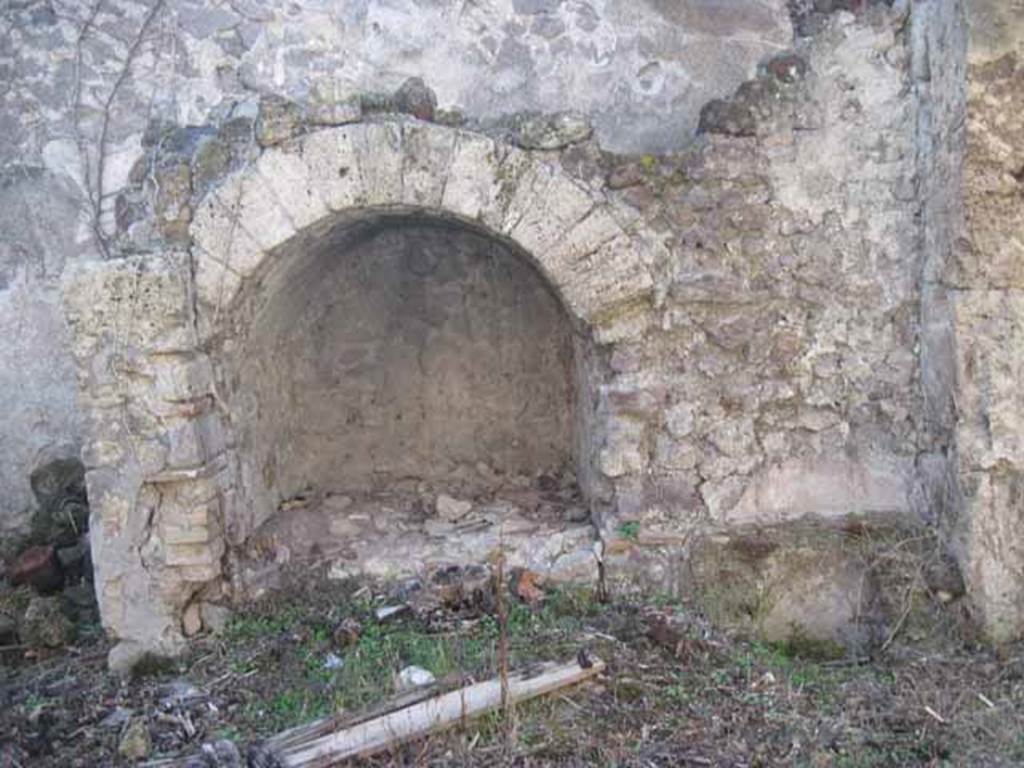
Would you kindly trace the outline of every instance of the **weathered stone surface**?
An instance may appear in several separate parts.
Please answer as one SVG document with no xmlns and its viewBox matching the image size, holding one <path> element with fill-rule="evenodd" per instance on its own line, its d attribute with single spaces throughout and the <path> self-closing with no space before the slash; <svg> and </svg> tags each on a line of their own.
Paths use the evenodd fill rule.
<svg viewBox="0 0 1024 768">
<path fill-rule="evenodd" d="M 0 98 L 0 160 L 17 160 L 16 173 L 0 176 L 0 325 L 16 352 L 58 336 L 55 296 L 42 296 L 70 255 L 95 249 L 115 258 L 82 269 L 65 296 L 77 364 L 104 623 L 129 644 L 177 648 L 185 608 L 219 575 L 228 530 L 240 541 L 277 508 L 272 488 L 302 484 L 300 446 L 281 439 L 273 455 L 248 451 L 237 431 L 274 398 L 239 398 L 223 413 L 234 384 L 222 356 L 243 347 L 257 317 L 289 283 L 282 278 L 310 252 L 342 246 L 340 232 L 373 230 L 369 207 L 457 220 L 524 249 L 567 311 L 579 389 L 572 461 L 597 518 L 613 530 L 622 514 L 645 529 L 681 536 L 711 520 L 730 522 L 916 510 L 934 517 L 953 502 L 953 463 L 965 482 L 965 513 L 950 525 L 962 542 L 966 580 L 993 616 L 1015 610 L 1013 546 L 997 540 L 1011 529 L 1017 455 L 1014 379 L 1016 328 L 1019 113 L 1016 37 L 1005 35 L 1007 11 L 977 3 L 974 18 L 999 17 L 972 67 L 967 233 L 955 251 L 960 129 L 959 3 L 819 3 L 796 23 L 811 36 L 793 42 L 782 0 L 647 2 L 632 6 L 500 0 L 460 11 L 408 1 L 361 10 L 296 8 L 239 25 L 231 46 L 215 36 L 238 21 L 232 10 L 199 11 L 174 0 L 162 22 L 175 43 L 176 66 L 135 68 L 115 99 L 101 178 L 96 178 L 99 121 L 53 98 L 54 77 L 36 59 L 74 60 L 78 28 L 61 18 L 54 39 L 38 38 L 24 12 L 12 10 L 12 86 Z M 1 439 L 0 488 L 18 486 L 10 519 L 25 520 L 27 470 L 57 434 L 77 453 L 80 430 L 71 422 L 69 366 L 17 352 L 16 377 L 0 365 L 0 385 L 22 447 Z M 329 361 L 306 357 L 314 374 L 278 366 L 280 379 L 324 382 L 334 392 L 377 363 L 366 350 Z M 105 94 L 124 60 L 86 35 L 84 94 Z M 393 114 L 439 119 L 451 107 L 466 114 L 458 123 L 496 134 L 508 128 L 504 113 L 533 114 L 514 134 L 522 146 Z M 327 455 L 374 410 L 354 398 L 316 454 Z M 454 298 L 409 311 L 424 334 L 455 321 L 434 308 L 459 306 Z M 603 149 L 682 150 L 675 156 L 612 158 L 587 139 L 590 121 Z M 492 543 L 491 531 L 465 534 L 452 551 L 472 553 Z M 369 559 L 380 573 L 416 556 L 398 549 Z M 704 135 L 689 147 L 698 105 L 709 96 L 726 97 L 705 110 Z M 424 539 L 460 540 L 456 524 L 434 519 Z M 100 9 L 97 21 L 132 28 L 136 11 Z M 346 512 L 331 521 L 331 535 L 343 539 L 359 522 Z M 355 295 L 338 311 L 351 329 L 362 319 Z M 577 557 L 575 532 L 550 536 Z M 38 402 L 27 395 L 24 380 L 46 382 Z M 139 60 L 161 54 L 146 37 Z M 964 410 L 954 436 L 953 403 Z M 280 408 L 304 401 L 291 391 Z"/>
<path fill-rule="evenodd" d="M 212 633 L 218 635 L 224 632 L 231 618 L 231 610 L 224 606 L 213 603 L 203 602 L 200 607 L 202 626 Z"/>
<path fill-rule="evenodd" d="M 267 97 L 260 100 L 258 117 L 256 123 L 256 138 L 260 145 L 266 147 L 278 144 L 297 135 L 302 130 L 302 110 L 299 105 L 289 100 L 279 97 Z"/>
<path fill-rule="evenodd" d="M 3 95 L 0 100 L 0 157 L 0 234 L 0 335 L 3 361 L 0 365 L 0 410 L 4 414 L 0 437 L 0 555 L 14 555 L 9 549 L 29 532 L 35 501 L 28 477 L 43 463 L 76 455 L 80 441 L 80 422 L 75 407 L 74 374 L 69 351 L 69 334 L 62 318 L 57 280 L 67 264 L 90 256 L 89 244 L 80 242 L 77 234 L 84 197 L 74 181 L 61 171 L 48 171 L 37 150 L 34 161 L 10 142 L 18 140 L 7 128 L 7 121 L 15 114 Z M 66 145 L 47 154 L 54 163 L 75 162 Z"/>
<path fill-rule="evenodd" d="M 185 610 L 182 617 L 182 631 L 186 637 L 192 637 L 199 633 L 203 627 L 199 604 L 196 601 L 188 605 Z"/>
<path fill-rule="evenodd" d="M 853 557 L 837 552 L 817 548 L 789 551 L 774 559 L 765 578 L 767 583 L 758 623 L 758 635 L 768 642 L 786 643 L 799 651 L 828 655 L 841 654 L 846 651 L 861 652 L 884 639 L 881 617 L 878 613 L 878 588 L 864 564 Z"/>
<path fill-rule="evenodd" d="M 830 522 L 811 519 L 770 526 L 741 526 L 698 539 L 681 585 L 714 620 L 770 642 L 784 644 L 794 652 L 828 656 L 867 653 L 899 632 L 900 639 L 927 643 L 938 630 L 957 621 L 959 593 L 947 578 L 942 582 L 954 590 L 944 594 L 921 581 L 922 570 L 948 565 L 950 556 L 933 533 L 914 520 L 887 515 L 853 516 Z"/>
<path fill-rule="evenodd" d="M 946 378 L 949 399 L 955 406 L 956 464 L 960 504 L 951 503 L 945 521 L 955 541 L 968 593 L 991 641 L 1009 642 L 1024 635 L 1024 554 L 1019 547 L 1021 520 L 1021 474 L 1024 469 L 1024 446 L 1021 442 L 1020 397 L 1021 357 L 1016 351 L 1024 334 L 1024 306 L 1020 268 L 1024 254 L 1021 227 L 1024 222 L 1024 198 L 1021 194 L 1021 160 L 1015 149 L 1024 139 L 1024 93 L 1021 89 L 1024 19 L 1019 9 L 986 0 L 969 5 L 970 37 L 967 50 L 966 155 L 962 170 L 964 216 L 958 238 L 939 275 L 952 284 L 945 294 L 946 316 L 956 340 L 949 344 L 952 372 Z"/>
<path fill-rule="evenodd" d="M 577 113 L 564 112 L 548 115 L 523 115 L 516 118 L 513 122 L 511 133 L 513 143 L 524 149 L 545 150 L 558 150 L 586 140 L 592 135 L 592 128 L 586 117 Z"/>
</svg>

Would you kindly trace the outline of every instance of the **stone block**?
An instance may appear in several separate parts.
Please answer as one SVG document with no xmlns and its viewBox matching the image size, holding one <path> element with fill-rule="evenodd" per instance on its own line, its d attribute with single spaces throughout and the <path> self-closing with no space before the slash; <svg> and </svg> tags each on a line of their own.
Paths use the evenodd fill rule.
<svg viewBox="0 0 1024 768">
<path fill-rule="evenodd" d="M 150 385 L 152 397 L 173 402 L 194 400 L 209 395 L 213 389 L 213 374 L 209 360 L 205 355 L 183 354 L 181 355 L 162 355 L 150 358 L 145 364 L 145 374 L 153 380 Z"/>
<path fill-rule="evenodd" d="M 340 211 L 360 206 L 365 198 L 360 163 L 360 147 L 365 131 L 361 125 L 349 125 L 334 129 L 317 131 L 303 138 L 301 145 L 302 156 L 309 169 L 310 185 L 330 211 Z"/>
<path fill-rule="evenodd" d="M 1020 531 L 1024 529 L 1024 470 L 1001 468 L 990 472 L 962 472 L 961 477 L 961 491 L 964 497 L 960 528 L 958 534 L 960 541 L 960 561 L 971 602 L 977 609 L 984 633 L 990 641 L 1000 644 L 1017 640 L 1024 632 L 1024 554 L 1018 546 Z"/>
<path fill-rule="evenodd" d="M 184 507 L 174 503 L 165 505 L 161 510 L 159 528 L 161 540 L 170 545 L 191 544 L 201 544 L 211 542 L 217 542 L 221 532 L 219 502 L 214 502 Z"/>
<path fill-rule="evenodd" d="M 364 124 L 358 145 L 364 202 L 368 206 L 394 206 L 403 201 L 403 175 L 404 137 L 402 124 L 397 122 Z"/>
<path fill-rule="evenodd" d="M 203 584 L 208 583 L 223 576 L 219 561 L 206 564 L 199 564 L 183 565 L 175 567 L 174 572 L 177 578 L 186 583 Z"/>
<path fill-rule="evenodd" d="M 242 283 L 241 275 L 203 250 L 194 247 L 194 279 L 197 299 L 203 304 L 214 309 L 214 316 L 218 315 L 230 305 L 241 289 Z"/>
<path fill-rule="evenodd" d="M 538 203 L 524 214 L 508 234 L 519 245 L 534 256 L 546 271 L 556 272 L 558 266 L 547 257 L 554 251 L 557 243 L 591 212 L 597 203 L 596 197 L 562 174 L 557 174 L 551 179 L 543 195 L 538 198 Z M 562 282 L 555 276 L 552 281 L 556 284 Z"/>
<path fill-rule="evenodd" d="M 743 484 L 743 493 L 732 505 L 708 505 L 714 519 L 736 525 L 758 522 L 767 524 L 796 519 L 808 515 L 830 518 L 857 512 L 898 514 L 908 512 L 912 507 L 911 495 L 914 484 L 914 458 L 880 457 L 874 460 L 858 461 L 843 458 L 815 457 L 806 459 L 791 459 L 764 469 Z"/>
<path fill-rule="evenodd" d="M 195 566 L 213 566 L 218 564 L 219 554 L 216 549 L 205 543 L 175 543 L 167 542 L 165 559 L 166 565 L 173 567 L 182 566 L 190 567 Z"/>
<path fill-rule="evenodd" d="M 264 152 L 256 163 L 256 170 L 271 193 L 285 211 L 296 229 L 302 229 L 318 221 L 328 213 L 328 209 L 311 183 L 308 166 L 305 160 L 293 150 L 274 148 Z"/>
<path fill-rule="evenodd" d="M 650 273 L 640 260 L 635 244 L 629 237 L 622 235 L 601 246 L 594 253 L 586 254 L 563 284 L 563 294 L 575 312 L 584 319 L 597 318 L 601 312 L 618 304 L 636 300 L 653 289 L 654 283 Z"/>
<path fill-rule="evenodd" d="M 608 430 L 604 446 L 599 453 L 598 466 L 605 476 L 615 478 L 642 472 L 646 465 L 645 425 L 641 422 L 630 419 L 616 419 L 608 424 Z"/>
<path fill-rule="evenodd" d="M 533 172 L 536 161 L 530 154 L 513 147 L 500 146 L 500 162 L 496 169 L 490 167 L 478 169 L 476 172 L 483 181 L 485 171 L 495 170 L 492 177 L 492 194 L 480 207 L 478 220 L 488 228 L 499 233 L 505 232 L 509 217 L 508 212 L 517 191 L 524 182 Z"/>
<path fill-rule="evenodd" d="M 265 253 L 289 241 L 297 233 L 297 225 L 291 218 L 287 209 L 277 197 L 265 179 L 257 173 L 243 173 L 229 178 L 215 193 L 221 212 L 221 225 L 233 226 L 235 230 L 243 230 Z M 241 274 L 249 274 L 259 265 L 239 260 L 236 265 Z M 232 266 L 237 263 L 232 259 Z"/>
<path fill-rule="evenodd" d="M 456 131 L 427 123 L 410 122 L 403 125 L 402 140 L 402 156 L 403 202 L 408 205 L 429 209 L 439 209 L 450 170 L 450 165 L 455 143 Z"/>
<path fill-rule="evenodd" d="M 173 251 L 164 253 L 160 259 L 133 257 L 112 261 L 84 263 L 66 274 L 63 287 L 67 318 L 74 331 L 75 339 L 72 351 L 85 367 L 108 347 L 122 352 L 133 347 L 143 353 L 175 352 L 192 348 L 191 332 L 188 316 L 188 256 L 186 252 Z"/>
<path fill-rule="evenodd" d="M 283 242 L 294 232 L 281 209 L 265 197 L 247 209 L 250 216 L 248 224 L 261 230 L 260 241 L 244 225 L 240 205 L 242 186 L 251 186 L 252 182 L 245 183 L 236 175 L 229 184 L 207 198 L 200 206 L 195 215 L 191 231 L 194 243 L 204 252 L 243 277 L 252 273 L 262 262 L 265 257 L 265 252 L 262 242 Z M 261 207 L 275 212 L 270 221 L 277 226 L 263 230 L 258 218 Z"/>
<path fill-rule="evenodd" d="M 546 207 L 550 202 L 546 191 L 560 172 L 551 164 L 532 155 L 526 154 L 513 186 L 507 187 L 507 204 L 504 209 L 504 218 L 494 226 L 495 230 L 503 234 L 510 235 L 529 212 L 536 207 Z M 510 153 L 509 158 L 515 156 Z"/>
<path fill-rule="evenodd" d="M 494 206 L 501 187 L 498 171 L 501 165 L 500 147 L 491 139 L 477 134 L 464 131 L 457 131 L 449 168 L 449 178 L 444 190 L 441 207 L 446 210 L 470 220 L 482 219 L 483 212 Z"/>
</svg>

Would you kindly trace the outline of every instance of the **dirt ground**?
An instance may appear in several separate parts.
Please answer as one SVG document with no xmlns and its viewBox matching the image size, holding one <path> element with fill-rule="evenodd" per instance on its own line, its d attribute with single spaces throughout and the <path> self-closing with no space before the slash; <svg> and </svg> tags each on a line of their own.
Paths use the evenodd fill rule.
<svg viewBox="0 0 1024 768">
<path fill-rule="evenodd" d="M 571 661 L 582 648 L 608 662 L 599 680 L 516 707 L 512 737 L 507 718 L 497 713 L 427 740 L 407 744 L 363 764 L 434 766 L 940 766 L 1024 766 L 1024 647 L 1005 648 L 1000 655 L 950 642 L 926 652 L 895 643 L 876 658 L 817 661 L 791 657 L 784 650 L 714 632 L 700 614 L 684 602 L 657 598 L 596 600 L 590 591 L 543 588 L 534 603 L 510 598 L 508 631 L 513 669 L 538 660 Z M 106 642 L 97 626 L 80 634 L 76 646 L 28 658 L 21 649 L 4 652 L 0 669 L 0 767 L 159 765 L 166 758 L 196 753 L 204 742 L 230 738 L 242 751 L 280 730 L 337 711 L 358 711 L 394 694 L 396 672 L 415 664 L 448 681 L 485 679 L 495 674 L 498 624 L 490 591 L 464 589 L 439 607 L 409 595 L 415 584 L 387 590 L 366 584 L 330 582 L 287 589 L 233 617 L 222 636 L 199 639 L 187 657 L 172 663 L 155 661 L 126 682 L 105 672 Z M 145 757 L 132 762 L 118 752 L 130 731 L 142 736 Z M 382 622 L 375 617 L 378 607 L 418 602 L 419 608 Z"/>
</svg>

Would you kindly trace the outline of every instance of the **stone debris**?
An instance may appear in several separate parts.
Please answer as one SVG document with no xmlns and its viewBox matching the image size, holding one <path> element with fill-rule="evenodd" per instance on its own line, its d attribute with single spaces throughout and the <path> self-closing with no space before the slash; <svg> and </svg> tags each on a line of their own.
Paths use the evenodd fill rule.
<svg viewBox="0 0 1024 768">
<path fill-rule="evenodd" d="M 399 692 L 422 686 L 429 685 L 436 681 L 436 677 L 429 671 L 420 667 L 412 665 L 404 668 L 396 675 L 396 688 Z"/>
<path fill-rule="evenodd" d="M 194 601 L 187 606 L 182 616 L 182 629 L 186 637 L 192 637 L 198 634 L 203 628 L 201 613 L 199 603 Z"/>
<path fill-rule="evenodd" d="M 140 718 L 133 719 L 123 733 L 118 748 L 118 753 L 127 760 L 137 761 L 146 758 L 150 753 L 152 746 L 149 730 L 145 718 Z"/>
<path fill-rule="evenodd" d="M 383 606 L 376 609 L 375 614 L 377 621 L 382 623 L 396 619 L 410 612 L 410 606 L 404 605 L 393 605 Z"/>
<path fill-rule="evenodd" d="M 469 501 L 456 499 L 446 494 L 440 494 L 437 499 L 435 507 L 438 515 L 442 520 L 449 522 L 456 522 L 467 516 L 473 507 L 473 503 Z"/>
<path fill-rule="evenodd" d="M 437 104 L 436 94 L 418 77 L 413 77 L 406 80 L 396 91 L 394 95 L 394 106 L 396 111 L 414 116 L 418 119 L 428 121 L 433 120 Z"/>
<path fill-rule="evenodd" d="M 57 648 L 71 643 L 75 636 L 75 626 L 65 614 L 59 597 L 33 596 L 19 624 L 19 634 L 22 642 L 30 647 L 43 648 Z"/>
<path fill-rule="evenodd" d="M 324 659 L 323 668 L 329 670 L 341 669 L 345 663 L 343 658 L 332 652 L 328 652 Z"/>
<path fill-rule="evenodd" d="M 167 711 L 177 708 L 186 708 L 196 703 L 205 701 L 208 697 L 204 691 L 186 679 L 176 679 L 162 686 L 158 692 L 160 708 Z"/>
<path fill-rule="evenodd" d="M 524 569 L 513 572 L 509 581 L 515 595 L 524 602 L 531 604 L 538 603 L 545 598 L 545 593 L 539 586 L 544 580 L 543 576 L 529 570 Z"/>
</svg>

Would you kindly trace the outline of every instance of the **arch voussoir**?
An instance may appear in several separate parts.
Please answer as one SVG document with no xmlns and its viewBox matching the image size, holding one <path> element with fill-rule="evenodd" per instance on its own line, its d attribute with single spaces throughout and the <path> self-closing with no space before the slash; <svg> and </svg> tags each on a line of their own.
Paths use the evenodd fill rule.
<svg viewBox="0 0 1024 768">
<path fill-rule="evenodd" d="M 405 137 L 402 123 L 390 122 L 370 123 L 360 126 L 361 132 L 356 143 L 359 171 L 361 176 L 363 204 L 369 206 L 382 206 L 393 205 L 403 199 L 403 179 L 406 154 L 404 150 Z"/>
<path fill-rule="evenodd" d="M 561 265 L 554 257 L 559 242 L 593 211 L 601 201 L 564 175 L 556 174 L 548 180 L 544 190 L 535 196 L 532 204 L 520 218 L 508 234 L 510 238 L 554 271 Z"/>
<path fill-rule="evenodd" d="M 301 156 L 308 169 L 308 176 L 311 187 L 331 212 L 338 212 L 363 205 L 365 198 L 361 167 L 361 153 L 359 145 L 363 138 L 362 126 L 355 124 L 312 133 L 304 137 L 300 145 Z"/>
<path fill-rule="evenodd" d="M 201 302 L 218 307 L 232 300 L 245 282 L 274 251 L 297 234 L 337 214 L 357 214 L 368 209 L 404 209 L 438 213 L 470 221 L 514 242 L 531 256 L 573 313 L 586 323 L 605 307 L 649 292 L 653 281 L 628 225 L 600 191 L 590 190 L 548 159 L 471 132 L 415 121 L 383 121 L 348 125 L 318 131 L 266 151 L 253 167 L 232 176 L 198 211 L 192 228 L 196 251 L 197 294 Z"/>
<path fill-rule="evenodd" d="M 491 138 L 465 131 L 457 131 L 449 168 L 449 173 L 441 203 L 441 208 L 469 220 L 483 223 L 487 214 L 497 208 L 502 187 L 499 174 L 503 161 L 500 145 Z"/>
<path fill-rule="evenodd" d="M 241 275 L 246 275 L 259 266 L 264 257 L 264 248 L 249 233 L 248 229 L 242 224 L 237 206 L 227 203 L 220 195 L 209 197 L 198 210 L 191 229 L 194 246 Z"/>
<path fill-rule="evenodd" d="M 191 253 L 193 258 L 193 276 L 196 298 L 202 304 L 212 307 L 222 307 L 230 305 L 242 287 L 242 276 L 222 262 L 213 257 L 200 247 L 193 246 Z"/>
<path fill-rule="evenodd" d="M 256 164 L 256 171 L 269 192 L 285 212 L 293 227 L 299 230 L 324 218 L 330 212 L 312 183 L 309 166 L 299 153 L 279 148 L 272 148 L 263 153 Z"/>
<path fill-rule="evenodd" d="M 407 205 L 429 209 L 440 209 L 450 169 L 456 136 L 455 131 L 427 123 L 405 123 L 402 132 L 402 151 L 403 155 L 402 176 L 403 183 L 402 202 Z"/>
</svg>

